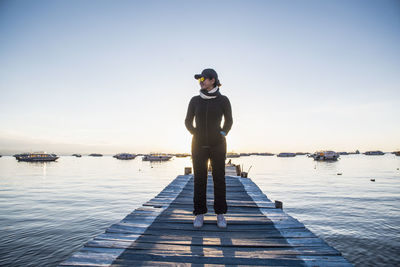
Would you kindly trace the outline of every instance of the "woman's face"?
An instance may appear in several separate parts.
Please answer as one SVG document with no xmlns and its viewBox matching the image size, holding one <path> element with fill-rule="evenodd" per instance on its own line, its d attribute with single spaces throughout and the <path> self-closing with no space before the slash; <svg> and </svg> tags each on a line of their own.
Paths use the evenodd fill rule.
<svg viewBox="0 0 400 267">
<path fill-rule="evenodd" d="M 200 83 L 201 89 L 206 89 L 208 91 L 212 90 L 214 87 L 215 80 L 214 78 L 212 79 L 205 78 L 203 81 L 203 79 L 199 79 Z"/>
</svg>

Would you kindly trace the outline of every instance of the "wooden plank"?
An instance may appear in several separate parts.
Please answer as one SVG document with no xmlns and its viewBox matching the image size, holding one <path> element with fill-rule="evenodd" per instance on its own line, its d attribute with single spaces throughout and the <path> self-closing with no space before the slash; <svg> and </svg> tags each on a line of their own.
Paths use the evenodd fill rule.
<svg viewBox="0 0 400 267">
<path fill-rule="evenodd" d="M 256 213 L 258 212 L 260 208 L 256 206 L 228 206 L 228 212 L 232 211 L 238 213 Z M 172 203 L 171 206 L 190 210 L 191 209 L 193 208 L 193 203 Z M 162 207 L 166 204 L 159 202 L 161 203 L 157 203 L 153 202 L 151 203 L 146 203 L 142 205 L 147 206 Z M 213 205 L 211 203 L 206 206 L 210 209 L 208 210 L 213 209 Z M 275 207 L 270 207 L 271 209 L 275 209 Z M 262 207 L 266 209 L 269 207 Z"/>
<path fill-rule="evenodd" d="M 231 209 L 235 211 L 239 210 L 242 211 L 242 210 L 246 213 L 246 208 L 250 209 L 248 211 L 252 213 L 258 213 L 259 209 L 259 207 L 255 206 L 242 206 L 232 205 L 228 207 L 229 212 Z M 173 203 L 171 204 L 170 205 L 174 208 L 181 208 L 189 211 L 193 209 L 193 203 Z M 163 203 L 159 202 L 148 202 L 143 204 L 143 206 L 152 206 L 156 208 L 161 208 L 166 205 L 170 206 L 168 204 Z M 212 208 L 213 207 L 213 203 L 208 201 L 207 206 L 208 207 Z M 274 210 L 276 208 L 270 207 Z M 265 208 L 270 208 L 268 207 L 262 207 Z"/>
<path fill-rule="evenodd" d="M 237 238 L 208 238 L 184 236 L 176 236 L 164 235 L 158 236 L 144 235 L 137 239 L 135 243 L 148 243 L 171 244 L 177 245 L 198 246 L 207 245 L 205 246 L 248 247 L 290 247 L 301 246 L 305 247 L 328 246 L 321 238 L 293 238 L 289 239 L 281 238 L 255 238 L 251 239 Z M 87 243 L 88 246 L 117 248 L 126 247 L 128 240 L 122 236 L 108 234 L 108 235 L 99 236 Z"/>
<path fill-rule="evenodd" d="M 246 214 L 240 213 L 228 213 L 224 215 L 227 219 L 231 218 L 231 221 L 240 221 L 244 220 L 251 221 L 276 222 L 286 222 L 301 223 L 292 217 L 291 217 L 286 214 L 282 213 L 281 214 L 277 213 L 268 216 L 268 217 L 260 213 L 251 213 Z M 166 211 L 157 219 L 193 219 L 194 217 L 192 211 L 187 211 L 180 209 L 170 209 Z M 216 215 L 212 213 L 208 213 L 204 215 L 206 219 L 216 219 Z M 126 216 L 132 219 L 139 216 L 150 216 L 146 214 L 140 215 L 130 215 Z M 250 211 L 254 211 L 252 208 Z M 173 206 L 174 208 L 177 206 Z"/>
<path fill-rule="evenodd" d="M 208 231 L 212 231 L 235 232 L 243 232 L 247 233 L 250 232 L 266 230 L 289 229 L 305 229 L 304 225 L 300 224 L 281 224 L 277 225 L 273 223 L 269 224 L 253 224 L 249 225 L 235 224 L 229 224 L 227 228 L 223 229 L 217 227 L 216 223 L 205 222 L 201 230 Z M 193 223 L 180 223 L 182 224 L 174 223 L 163 223 L 153 222 L 150 227 L 154 230 L 164 231 L 175 230 L 198 231 L 198 229 L 193 228 Z M 126 229 L 128 230 L 133 229 L 147 229 L 148 225 L 148 222 L 138 223 L 127 223 L 122 222 L 114 224 L 109 228 L 113 228 Z"/>
<path fill-rule="evenodd" d="M 229 225 L 252 225 L 257 224 L 261 225 L 268 224 L 273 224 L 273 222 L 267 218 L 265 217 L 254 217 L 250 218 L 246 217 L 236 217 L 234 218 L 226 216 L 227 222 L 228 220 Z M 175 223 L 192 224 L 193 222 L 193 215 L 191 216 L 163 216 L 156 219 L 157 223 L 172 223 L 177 224 Z M 217 220 L 216 216 L 212 216 L 205 216 L 204 219 L 205 223 L 211 223 L 215 224 Z M 132 223 L 137 220 L 136 217 L 134 219 L 126 218 L 120 222 L 128 223 Z"/>
<path fill-rule="evenodd" d="M 172 235 L 189 235 L 195 237 L 223 237 L 230 238 L 228 237 L 243 238 L 253 238 L 262 237 L 269 238 L 267 237 L 274 238 L 278 237 L 290 238 L 317 237 L 313 233 L 305 229 L 297 229 L 269 230 L 249 231 L 245 232 L 241 231 L 205 231 L 202 227 L 201 229 L 191 230 L 173 230 L 175 229 L 168 230 L 168 233 Z M 122 227 L 111 227 L 106 230 L 106 233 L 131 234 L 153 235 L 157 236 L 165 233 L 158 230 L 151 229 L 147 229 L 144 233 L 142 230 L 144 229 L 131 227 L 124 228 Z"/>
<path fill-rule="evenodd" d="M 214 238 L 214 241 L 220 242 L 220 244 L 203 244 L 201 238 L 194 238 L 202 245 L 197 245 L 189 244 L 191 245 L 173 243 L 151 242 L 140 242 L 141 238 L 140 238 L 129 246 L 129 249 L 138 250 L 142 250 L 167 251 L 173 253 L 181 252 L 184 253 L 188 253 L 195 247 L 200 248 L 204 251 L 207 251 L 211 254 L 218 254 L 222 251 L 235 251 L 236 253 L 243 252 L 243 255 L 258 253 L 287 253 L 291 254 L 301 252 L 299 255 L 303 255 L 313 253 L 318 253 L 341 254 L 337 250 L 321 242 L 307 245 L 309 246 L 298 246 L 295 248 L 286 243 L 286 244 L 283 243 L 275 245 L 263 245 L 259 246 L 248 243 L 245 247 L 238 244 L 233 245 L 231 238 Z M 91 246 L 98 248 L 103 241 L 107 248 L 113 245 L 119 245 L 123 246 L 127 241 L 117 241 L 91 240 Z M 251 242 L 255 242 L 252 239 Z"/>
<path fill-rule="evenodd" d="M 187 210 L 175 208 L 173 209 L 168 209 L 162 212 L 158 218 L 166 218 L 170 216 L 175 217 L 194 218 L 194 216 L 192 210 L 193 209 Z M 253 218 L 257 219 L 263 218 L 267 220 L 271 220 L 264 215 L 260 213 L 256 214 L 257 213 L 242 214 L 244 213 L 234 213 L 230 212 L 226 214 L 225 213 L 225 217 L 229 219 L 229 218 L 233 220 L 237 218 L 238 219 L 247 219 L 251 220 Z M 129 214 L 125 217 L 128 218 L 137 218 L 143 216 L 148 216 L 152 214 L 150 213 L 138 213 L 134 212 L 134 213 Z M 210 212 L 206 214 L 205 213 L 205 218 L 214 219 L 216 218 L 216 214 Z M 271 217 L 273 217 L 278 219 L 281 218 L 292 218 L 288 216 L 284 217 L 286 215 L 275 215 Z"/>
</svg>

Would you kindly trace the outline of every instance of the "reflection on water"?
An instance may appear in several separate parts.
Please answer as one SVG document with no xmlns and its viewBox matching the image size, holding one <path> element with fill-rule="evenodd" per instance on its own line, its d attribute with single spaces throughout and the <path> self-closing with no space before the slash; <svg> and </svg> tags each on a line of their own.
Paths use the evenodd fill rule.
<svg viewBox="0 0 400 267">
<path fill-rule="evenodd" d="M 26 162 L 20 161 L 19 164 L 26 164 L 31 165 L 31 169 L 34 173 L 34 169 L 41 170 L 42 172 L 42 178 L 46 178 L 46 170 L 47 164 L 57 164 L 54 162 Z"/>
<path fill-rule="evenodd" d="M 56 162 L 36 163 L 18 162 L 12 157 L 3 156 L 0 161 L 0 265 L 33 266 L 54 266 L 67 257 L 89 239 L 102 232 L 111 224 L 119 221 L 134 209 L 160 192 L 170 181 L 183 172 L 185 166 L 191 166 L 190 158 L 175 158 L 167 162 L 143 162 L 139 156 L 133 160 L 124 161 L 105 156 L 100 158 L 86 157 L 79 158 L 68 156 L 62 157 Z M 400 213 L 399 209 L 400 197 L 400 157 L 389 154 L 382 156 L 348 155 L 335 162 L 319 162 L 305 156 L 297 156 L 293 158 L 283 158 L 260 156 L 243 157 L 231 160 L 235 163 L 243 164 L 246 170 L 252 165 L 249 175 L 267 195 L 270 199 L 283 201 L 286 212 L 303 222 L 312 231 L 323 238 L 331 245 L 340 250 L 347 259 L 359 266 L 393 266 L 400 265 L 397 254 L 400 249 Z"/>
</svg>

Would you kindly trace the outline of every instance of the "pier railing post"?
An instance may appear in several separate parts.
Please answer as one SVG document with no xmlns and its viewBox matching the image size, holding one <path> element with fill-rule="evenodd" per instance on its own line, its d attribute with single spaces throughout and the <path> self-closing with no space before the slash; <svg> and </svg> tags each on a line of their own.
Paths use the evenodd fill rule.
<svg viewBox="0 0 400 267">
<path fill-rule="evenodd" d="M 241 169 L 240 165 L 236 165 L 235 168 L 236 166 L 236 172 L 237 176 L 241 176 Z"/>
<path fill-rule="evenodd" d="M 192 168 L 190 167 L 185 167 L 184 170 L 184 175 L 188 175 L 192 173 Z"/>
<path fill-rule="evenodd" d="M 283 208 L 283 202 L 276 200 L 275 201 L 275 208 L 280 209 L 282 210 Z"/>
</svg>

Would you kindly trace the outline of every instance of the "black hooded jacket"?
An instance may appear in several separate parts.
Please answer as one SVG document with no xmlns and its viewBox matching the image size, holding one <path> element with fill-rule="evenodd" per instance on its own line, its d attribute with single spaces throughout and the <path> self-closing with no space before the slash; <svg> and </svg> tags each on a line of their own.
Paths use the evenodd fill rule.
<svg viewBox="0 0 400 267">
<path fill-rule="evenodd" d="M 185 121 L 185 125 L 188 130 L 193 136 L 193 145 L 209 146 L 213 146 L 221 144 L 225 137 L 219 131 L 224 131 L 227 135 L 230 130 L 233 123 L 231 107 L 228 97 L 221 95 L 218 90 L 217 97 L 212 99 L 204 99 L 199 96 L 195 96 L 190 100 Z M 222 116 L 224 116 L 224 124 L 222 128 L 221 127 Z M 195 118 L 196 127 L 193 126 L 193 119 Z"/>
</svg>

